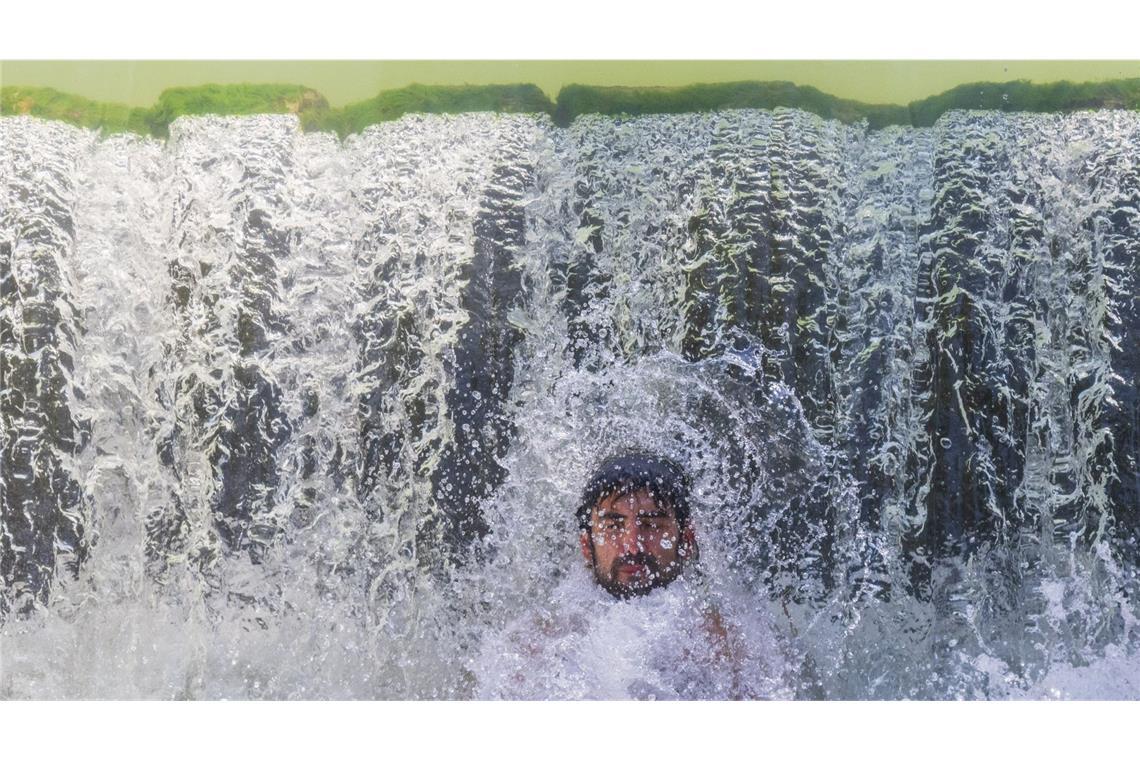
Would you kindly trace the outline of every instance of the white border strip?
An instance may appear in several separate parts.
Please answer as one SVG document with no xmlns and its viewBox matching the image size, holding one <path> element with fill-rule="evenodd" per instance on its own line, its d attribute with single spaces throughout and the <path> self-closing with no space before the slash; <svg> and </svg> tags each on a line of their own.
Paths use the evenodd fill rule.
<svg viewBox="0 0 1140 760">
<path fill-rule="evenodd" d="M 402 0 L 390 3 L 360 3 L 347 0 L 323 0 L 313 6 L 264 1 L 196 0 L 192 3 L 131 0 L 58 0 L 48 3 L 18 0 L 4 4 L 0 59 L 470 59 L 1036 59 L 1132 59 L 1140 57 L 1136 4 L 1091 0 L 1059 6 L 999 4 L 989 0 L 957 0 L 930 4 L 885 0 L 750 3 L 728 0 L 618 0 L 572 0 L 541 3 L 531 0 L 493 0 L 478 2 Z"/>
</svg>

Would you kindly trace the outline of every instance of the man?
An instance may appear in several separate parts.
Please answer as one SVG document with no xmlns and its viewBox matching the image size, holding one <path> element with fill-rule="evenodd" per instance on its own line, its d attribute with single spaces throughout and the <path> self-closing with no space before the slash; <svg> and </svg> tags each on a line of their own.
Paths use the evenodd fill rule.
<svg viewBox="0 0 1140 760">
<path fill-rule="evenodd" d="M 697 551 L 695 536 L 689 521 L 690 512 L 688 479 L 676 464 L 665 458 L 643 454 L 624 454 L 604 460 L 586 486 L 577 513 L 582 554 L 589 564 L 596 582 L 613 596 L 623 599 L 649 594 L 654 589 L 667 586 L 679 577 L 687 562 L 695 559 Z"/>
<path fill-rule="evenodd" d="M 721 613 L 723 600 L 696 571 L 697 543 L 690 517 L 690 482 L 679 466 L 670 460 L 653 454 L 627 453 L 604 460 L 587 482 L 576 509 L 580 548 L 590 573 L 569 573 L 534 610 L 503 627 L 498 622 L 485 640 L 474 668 L 481 698 L 534 699 L 735 699 L 791 696 L 783 677 L 783 660 L 766 617 L 758 615 L 729 624 Z M 736 612 L 757 613 L 752 599 L 746 600 L 750 609 Z"/>
</svg>

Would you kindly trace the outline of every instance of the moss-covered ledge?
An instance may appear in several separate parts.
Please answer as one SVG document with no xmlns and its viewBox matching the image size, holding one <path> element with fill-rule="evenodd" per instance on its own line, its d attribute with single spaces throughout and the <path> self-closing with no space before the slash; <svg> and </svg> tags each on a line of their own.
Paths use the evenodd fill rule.
<svg viewBox="0 0 1140 760">
<path fill-rule="evenodd" d="M 532 84 L 461 86 L 430 86 L 414 84 L 403 88 L 382 92 L 374 98 L 346 106 L 337 113 L 330 113 L 325 128 L 333 128 L 342 136 L 359 132 L 373 124 L 397 119 L 409 113 L 452 114 L 472 112 L 523 113 L 540 113 L 553 115 L 555 106 L 540 88 Z"/>
<path fill-rule="evenodd" d="M 212 114 L 217 115 L 298 114 L 303 125 L 315 124 L 321 121 L 330 109 L 326 98 L 315 90 L 300 85 L 280 84 L 259 85 L 239 84 L 171 88 L 162 92 L 156 104 L 147 112 L 150 135 L 167 137 L 170 123 L 179 116 Z"/>
<path fill-rule="evenodd" d="M 631 115 L 700 112 L 745 108 L 797 108 L 851 124 L 865 119 L 872 130 L 890 125 L 931 126 L 944 112 L 960 109 L 1066 113 L 1091 109 L 1140 109 L 1140 79 L 1123 79 L 1104 82 L 1082 83 L 1059 82 L 1037 85 L 1025 81 L 968 84 L 905 106 L 870 104 L 834 97 L 815 88 L 786 82 L 742 82 L 692 85 L 681 87 L 606 87 L 567 85 L 554 103 L 534 84 L 447 86 L 415 85 L 379 93 L 376 97 L 337 109 L 330 108 L 323 94 L 301 85 L 211 85 L 166 89 L 152 108 L 133 108 L 121 104 L 97 102 L 49 88 L 13 86 L 0 87 L 0 115 L 28 114 L 110 133 L 128 131 L 165 138 L 172 120 L 182 115 L 284 113 L 297 114 L 305 131 L 334 131 L 343 137 L 375 124 L 413 113 L 450 114 L 481 111 L 549 114 L 562 127 L 584 114 Z"/>
<path fill-rule="evenodd" d="M 1099 82 L 1075 83 L 1064 81 L 1042 84 L 1033 84 L 1024 80 L 1000 83 L 982 82 L 961 85 L 938 95 L 909 104 L 910 125 L 920 127 L 932 126 L 941 115 L 951 110 L 994 110 L 1008 112 L 1063 113 L 1094 109 L 1114 109 L 1133 110 L 1140 109 L 1140 77 Z"/>
<path fill-rule="evenodd" d="M 100 102 L 45 87 L 4 86 L 0 90 L 0 115 L 30 115 L 46 119 L 57 120 L 85 128 L 101 130 L 106 133 L 132 132 L 150 134 L 148 119 L 150 109 L 134 108 L 121 104 Z"/>
<path fill-rule="evenodd" d="M 603 87 L 579 85 L 568 85 L 559 92 L 555 122 L 563 126 L 569 125 L 576 117 L 585 114 L 620 115 L 667 114 L 742 109 L 798 108 L 826 118 L 851 123 L 867 119 L 872 129 L 894 124 L 909 124 L 910 116 L 905 106 L 866 104 L 829 95 L 815 88 L 782 81 L 768 82 L 745 81 L 731 83 L 701 84 L 677 87 Z"/>
<path fill-rule="evenodd" d="M 102 103 L 52 89 L 12 86 L 0 88 L 0 115 L 26 114 L 112 133 L 126 131 L 166 138 L 171 123 L 181 115 L 212 115 L 297 114 L 305 131 L 334 131 L 343 136 L 361 131 L 369 125 L 397 119 L 409 113 L 457 114 L 471 112 L 530 113 L 554 114 L 554 103 L 534 84 L 450 86 L 413 85 L 379 93 L 376 97 L 332 110 L 323 94 L 302 85 L 284 84 L 255 85 L 237 84 L 171 88 L 162 92 L 156 104 L 150 108 L 131 108 L 120 104 Z"/>
</svg>

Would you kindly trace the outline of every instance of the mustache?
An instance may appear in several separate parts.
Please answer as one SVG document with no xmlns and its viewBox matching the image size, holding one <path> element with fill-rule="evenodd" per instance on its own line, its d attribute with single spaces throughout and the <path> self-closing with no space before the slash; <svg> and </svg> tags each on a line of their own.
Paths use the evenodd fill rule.
<svg viewBox="0 0 1140 760">
<path fill-rule="evenodd" d="M 612 562 L 611 571 L 615 575 L 621 566 L 626 565 L 636 564 L 645 566 L 652 574 L 658 574 L 660 570 L 660 566 L 658 560 L 650 554 L 643 552 L 625 554 L 618 557 Z"/>
</svg>

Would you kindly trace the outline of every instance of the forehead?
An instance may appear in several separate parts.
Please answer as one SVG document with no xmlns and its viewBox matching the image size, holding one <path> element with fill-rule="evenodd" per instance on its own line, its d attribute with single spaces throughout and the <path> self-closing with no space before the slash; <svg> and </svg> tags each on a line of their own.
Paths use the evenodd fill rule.
<svg viewBox="0 0 1140 760">
<path fill-rule="evenodd" d="M 653 512 L 662 513 L 670 517 L 675 517 L 674 509 L 669 505 L 654 498 L 647 489 L 640 489 L 629 493 L 610 495 L 599 500 L 592 511 L 596 515 L 602 513 L 616 513 L 633 515 Z"/>
</svg>

